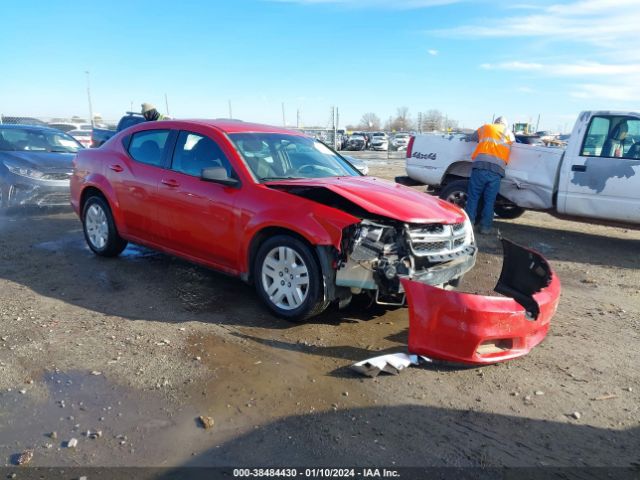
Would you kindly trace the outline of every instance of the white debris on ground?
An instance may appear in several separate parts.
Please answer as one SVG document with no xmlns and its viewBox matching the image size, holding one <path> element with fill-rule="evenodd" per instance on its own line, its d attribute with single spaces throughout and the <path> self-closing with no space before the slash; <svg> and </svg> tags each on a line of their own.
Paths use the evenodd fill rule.
<svg viewBox="0 0 640 480">
<path fill-rule="evenodd" d="M 393 375 L 397 375 L 404 369 L 412 365 L 418 366 L 421 361 L 428 363 L 432 363 L 431 359 L 427 357 L 402 353 L 395 353 L 393 354 L 388 354 L 364 360 L 351 365 L 351 369 L 363 375 L 370 377 L 375 377 L 382 372 L 388 373 Z"/>
</svg>

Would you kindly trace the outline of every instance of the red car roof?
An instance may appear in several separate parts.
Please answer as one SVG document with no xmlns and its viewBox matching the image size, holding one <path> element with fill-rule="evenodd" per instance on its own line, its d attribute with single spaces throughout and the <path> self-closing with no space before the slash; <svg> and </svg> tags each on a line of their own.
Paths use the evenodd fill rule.
<svg viewBox="0 0 640 480">
<path fill-rule="evenodd" d="M 183 120 L 171 120 L 174 122 L 189 124 L 196 124 L 214 127 L 226 133 L 246 133 L 250 132 L 271 133 L 279 133 L 304 136 L 302 132 L 292 130 L 288 130 L 284 128 L 254 123 L 250 123 L 236 120 L 226 119 L 187 119 Z"/>
</svg>

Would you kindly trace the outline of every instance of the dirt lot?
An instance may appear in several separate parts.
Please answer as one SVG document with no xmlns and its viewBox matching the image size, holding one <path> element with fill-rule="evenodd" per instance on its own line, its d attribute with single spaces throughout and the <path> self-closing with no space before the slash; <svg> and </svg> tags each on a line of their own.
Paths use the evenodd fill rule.
<svg viewBox="0 0 640 480">
<path fill-rule="evenodd" d="M 545 214 L 528 212 L 518 220 L 498 222 L 504 236 L 541 251 L 551 262 L 563 284 L 562 299 L 548 338 L 526 358 L 484 368 L 422 367 L 374 379 L 360 378 L 347 369 L 351 363 L 380 353 L 405 351 L 408 317 L 407 309 L 363 311 L 353 306 L 344 311 L 331 310 L 307 324 L 294 324 L 272 317 L 260 304 L 253 289 L 239 281 L 162 254 L 131 246 L 119 259 L 95 258 L 85 246 L 78 219 L 68 209 L 56 212 L 30 212 L 0 218 L 0 465 L 15 462 L 15 454 L 34 447 L 33 466 L 104 465 L 218 465 L 575 466 L 626 466 L 640 463 L 639 371 L 640 297 L 640 231 L 559 221 Z M 501 257 L 497 243 L 483 239 L 477 269 L 464 280 L 465 290 L 489 291 L 499 272 Z M 402 171 L 402 161 L 385 162 L 383 154 L 370 163 L 372 174 L 391 178 Z M 206 414 L 215 420 L 214 427 L 205 431 L 195 419 Z M 77 448 L 64 448 L 71 437 L 78 440 Z M 88 433 L 103 433 L 93 440 Z"/>
</svg>

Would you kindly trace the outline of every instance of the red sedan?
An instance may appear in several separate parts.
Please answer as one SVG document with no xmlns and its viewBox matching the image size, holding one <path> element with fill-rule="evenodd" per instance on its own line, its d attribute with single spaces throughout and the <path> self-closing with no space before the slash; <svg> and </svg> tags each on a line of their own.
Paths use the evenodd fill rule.
<svg viewBox="0 0 640 480">
<path fill-rule="evenodd" d="M 355 294 L 366 294 L 379 303 L 403 305 L 407 301 L 401 279 L 439 287 L 454 285 L 475 264 L 476 250 L 472 227 L 462 209 L 425 194 L 382 179 L 362 176 L 348 161 L 320 142 L 297 132 L 238 121 L 185 120 L 142 123 L 118 133 L 98 149 L 84 150 L 77 155 L 71 184 L 72 204 L 83 223 L 86 242 L 97 255 L 117 256 L 129 242 L 142 244 L 239 277 L 254 284 L 261 299 L 277 315 L 297 321 L 322 312 L 332 301 L 345 306 Z"/>
</svg>

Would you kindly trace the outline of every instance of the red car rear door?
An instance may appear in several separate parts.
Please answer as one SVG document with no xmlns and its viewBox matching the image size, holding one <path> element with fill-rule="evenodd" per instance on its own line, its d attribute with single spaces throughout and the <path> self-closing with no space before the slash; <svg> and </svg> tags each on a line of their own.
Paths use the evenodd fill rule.
<svg viewBox="0 0 640 480">
<path fill-rule="evenodd" d="M 118 205 L 124 224 L 126 235 L 144 241 L 156 243 L 157 239 L 157 209 L 158 183 L 162 177 L 168 157 L 168 152 L 170 144 L 171 130 L 167 129 L 141 130 L 133 134 L 125 146 L 126 154 L 113 159 L 107 166 L 108 177 L 115 190 Z"/>
<path fill-rule="evenodd" d="M 242 188 L 237 186 L 228 186 L 201 180 L 200 176 L 202 169 L 212 167 L 224 167 L 230 175 L 234 175 L 229 158 L 221 147 L 224 141 L 222 137 L 194 126 L 194 131 L 180 131 L 177 136 L 170 169 L 166 170 L 158 184 L 158 231 L 162 245 L 185 256 L 200 260 L 232 273 L 238 273 L 239 243 L 235 206 L 238 198 L 242 193 Z"/>
</svg>

